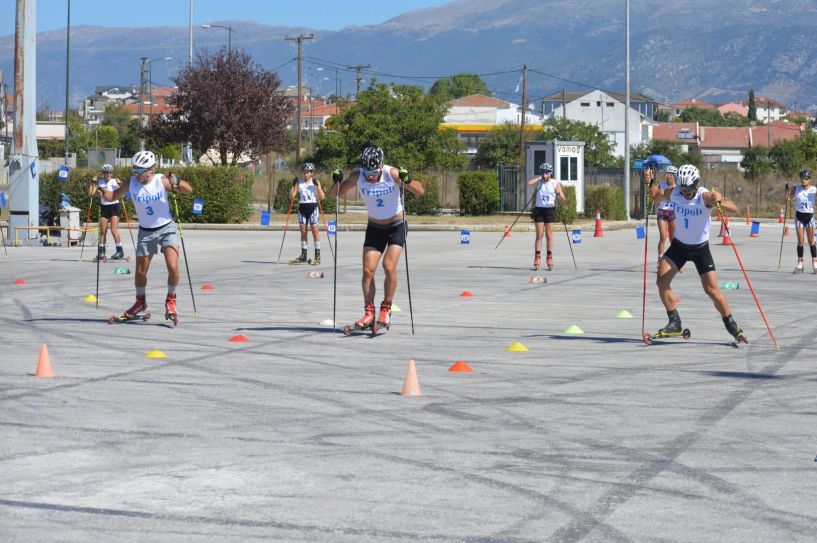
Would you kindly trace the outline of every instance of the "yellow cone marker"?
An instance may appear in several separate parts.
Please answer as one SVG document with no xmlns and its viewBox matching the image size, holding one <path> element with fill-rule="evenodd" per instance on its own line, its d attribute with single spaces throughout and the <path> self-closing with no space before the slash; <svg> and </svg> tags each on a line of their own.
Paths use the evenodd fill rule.
<svg viewBox="0 0 817 543">
<path fill-rule="evenodd" d="M 84 301 L 88 303 L 94 303 L 98 300 L 97 299 L 94 295 L 90 294 L 84 298 Z"/>
<path fill-rule="evenodd" d="M 583 334 L 584 332 L 583 330 L 576 325 L 571 325 L 571 326 L 567 328 L 564 332 L 564 333 L 569 334 Z"/>
<path fill-rule="evenodd" d="M 512 352 L 528 352 L 529 350 L 526 346 L 518 342 L 514 342 L 506 348 L 507 351 Z"/>
<path fill-rule="evenodd" d="M 397 304 L 392 303 L 391 310 L 394 313 L 403 311 L 396 305 Z"/>
<path fill-rule="evenodd" d="M 621 310 L 616 316 L 616 318 L 623 319 L 629 319 L 633 318 L 633 316 L 629 311 L 625 310 Z"/>
<path fill-rule="evenodd" d="M 163 358 L 167 358 L 167 356 L 160 350 L 150 350 L 145 356 L 145 358 L 156 359 Z"/>
</svg>

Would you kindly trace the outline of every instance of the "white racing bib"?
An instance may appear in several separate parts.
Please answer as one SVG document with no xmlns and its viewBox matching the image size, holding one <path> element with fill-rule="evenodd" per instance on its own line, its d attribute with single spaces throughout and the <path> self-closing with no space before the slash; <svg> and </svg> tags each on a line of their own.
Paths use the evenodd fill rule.
<svg viewBox="0 0 817 543">
<path fill-rule="evenodd" d="M 676 222 L 675 239 L 687 245 L 698 245 L 708 241 L 711 218 L 711 209 L 706 207 L 702 195 L 710 191 L 700 186 L 692 199 L 687 200 L 677 187 L 671 192 L 669 201 L 676 214 Z"/>
<path fill-rule="evenodd" d="M 153 179 L 142 186 L 134 175 L 130 178 L 129 194 L 136 210 L 140 227 L 153 229 L 158 228 L 172 222 L 172 216 L 170 212 L 167 193 L 161 180 L 163 174 L 154 174 Z"/>
<path fill-rule="evenodd" d="M 399 186 L 390 175 L 391 167 L 383 164 L 380 179 L 374 183 L 369 182 L 365 177 L 361 169 L 357 184 L 358 191 L 366 206 L 369 217 L 378 220 L 384 220 L 389 219 L 403 212 Z"/>
</svg>

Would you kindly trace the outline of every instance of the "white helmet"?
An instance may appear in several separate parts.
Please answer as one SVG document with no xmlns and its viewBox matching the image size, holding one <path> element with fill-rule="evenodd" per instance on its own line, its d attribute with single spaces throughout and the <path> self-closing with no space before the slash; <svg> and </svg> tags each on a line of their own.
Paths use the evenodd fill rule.
<svg viewBox="0 0 817 543">
<path fill-rule="evenodd" d="M 697 190 L 697 184 L 700 178 L 700 174 L 698 168 L 690 164 L 685 164 L 678 169 L 677 180 L 678 187 L 681 192 L 688 194 Z"/>
<path fill-rule="evenodd" d="M 112 173 L 113 171 L 113 166 L 110 164 L 104 164 L 101 168 L 101 172 L 104 173 Z"/>
<path fill-rule="evenodd" d="M 666 168 L 665 173 L 670 174 L 677 175 L 678 173 L 678 168 L 674 166 L 671 165 Z"/>
<path fill-rule="evenodd" d="M 138 151 L 133 157 L 131 163 L 133 168 L 141 168 L 148 169 L 154 166 L 156 162 L 155 156 L 153 152 L 147 151 Z"/>
</svg>

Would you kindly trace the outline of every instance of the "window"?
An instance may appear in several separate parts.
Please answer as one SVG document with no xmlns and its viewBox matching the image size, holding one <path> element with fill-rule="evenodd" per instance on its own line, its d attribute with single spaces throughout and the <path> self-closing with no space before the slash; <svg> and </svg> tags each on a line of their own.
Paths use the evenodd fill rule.
<svg viewBox="0 0 817 543">
<path fill-rule="evenodd" d="M 559 180 L 568 180 L 569 172 L 569 157 L 564 156 L 560 158 L 560 163 Z"/>
<path fill-rule="evenodd" d="M 597 101 L 596 103 L 597 107 L 601 107 L 601 101 Z"/>
<path fill-rule="evenodd" d="M 581 102 L 580 105 L 582 107 L 588 107 L 590 106 L 590 102 Z"/>
<path fill-rule="evenodd" d="M 560 159 L 559 180 L 564 181 L 577 181 L 578 177 L 578 157 L 574 156 L 569 157 L 563 155 Z"/>
<path fill-rule="evenodd" d="M 606 102 L 606 107 L 612 107 L 610 108 L 614 107 L 614 102 Z"/>
<path fill-rule="evenodd" d="M 577 164 L 577 158 L 579 157 L 570 157 L 570 174 L 569 178 L 572 182 L 577 180 L 578 169 Z"/>
</svg>

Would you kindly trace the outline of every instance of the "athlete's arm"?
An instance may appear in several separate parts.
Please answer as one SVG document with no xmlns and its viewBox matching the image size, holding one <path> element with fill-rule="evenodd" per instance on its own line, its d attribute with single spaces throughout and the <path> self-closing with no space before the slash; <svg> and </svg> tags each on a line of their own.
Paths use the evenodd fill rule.
<svg viewBox="0 0 817 543">
<path fill-rule="evenodd" d="M 290 191 L 290 197 L 292 200 L 295 196 L 297 192 L 298 188 L 298 179 L 297 177 L 293 179 L 292 185 Z"/>
<path fill-rule="evenodd" d="M 556 187 L 556 189 L 558 197 L 560 202 L 566 202 L 566 197 L 561 184 L 557 182 Z"/>
<path fill-rule="evenodd" d="M 162 174 L 162 184 L 167 191 L 174 192 L 185 195 L 192 193 L 192 186 L 187 181 L 179 179 L 172 173 L 169 178 L 167 175 Z"/>
<path fill-rule="evenodd" d="M 115 191 L 108 191 L 104 193 L 105 200 L 112 201 L 118 199 L 123 198 L 129 189 L 130 180 L 123 182 Z"/>
<path fill-rule="evenodd" d="M 704 203 L 708 208 L 712 208 L 716 206 L 716 203 L 720 203 L 721 208 L 731 213 L 737 213 L 738 209 L 736 204 L 732 201 L 723 199 L 722 194 L 714 190 L 712 190 L 703 194 Z"/>
<path fill-rule="evenodd" d="M 351 172 L 347 178 L 343 179 L 341 170 L 335 170 L 333 173 L 333 185 L 329 193 L 329 198 L 334 198 L 344 194 L 354 187 L 356 181 L 360 173 L 360 168 Z M 337 174 L 340 173 L 340 178 L 342 181 L 337 181 Z"/>
<path fill-rule="evenodd" d="M 405 189 L 418 196 L 423 196 L 425 191 L 423 186 L 419 181 L 413 182 L 407 170 L 404 168 L 399 169 L 395 168 L 391 168 L 390 174 L 393 179 L 399 179 Z"/>
<path fill-rule="evenodd" d="M 538 184 L 541 179 L 542 179 L 541 176 L 538 176 L 533 178 L 528 181 L 528 185 L 532 185 L 531 186 Z"/>
<path fill-rule="evenodd" d="M 325 192 L 324 192 L 320 183 L 316 178 L 313 178 L 313 182 L 316 188 L 317 193 L 318 195 L 318 199 L 321 200 L 325 199 Z"/>
</svg>

